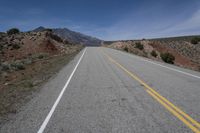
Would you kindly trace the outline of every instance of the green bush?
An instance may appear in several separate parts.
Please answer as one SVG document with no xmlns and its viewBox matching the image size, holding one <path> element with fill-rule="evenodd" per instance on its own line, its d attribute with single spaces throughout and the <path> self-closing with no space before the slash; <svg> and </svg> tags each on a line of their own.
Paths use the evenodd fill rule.
<svg viewBox="0 0 200 133">
<path fill-rule="evenodd" d="M 128 47 L 126 47 L 125 46 L 124 51 L 128 52 Z"/>
<path fill-rule="evenodd" d="M 13 44 L 12 47 L 14 49 L 19 49 L 20 47 L 20 45 L 18 44 Z"/>
<path fill-rule="evenodd" d="M 38 59 L 43 59 L 45 56 L 42 54 L 41 53 L 38 57 Z"/>
<path fill-rule="evenodd" d="M 138 41 L 135 45 L 135 48 L 139 48 L 137 49 L 142 50 L 144 49 L 143 45 L 139 42 Z"/>
<path fill-rule="evenodd" d="M 198 44 L 200 42 L 200 38 L 196 37 L 192 39 L 191 42 L 193 44 Z"/>
<path fill-rule="evenodd" d="M 39 53 L 37 54 L 32 56 L 33 59 L 42 59 L 48 57 L 48 54 L 44 53 Z"/>
<path fill-rule="evenodd" d="M 53 30 L 49 28 L 46 28 L 45 31 L 52 32 Z"/>
<path fill-rule="evenodd" d="M 168 53 L 161 53 L 161 55 L 160 55 L 162 60 L 167 63 L 174 64 L 175 57 L 170 53 L 166 52 Z"/>
<path fill-rule="evenodd" d="M 151 53 L 151 54 L 153 57 L 157 57 L 157 55 L 156 51 L 153 50 Z"/>
<path fill-rule="evenodd" d="M 0 64 L 0 70 L 3 71 L 9 71 L 10 69 L 9 64 L 5 63 L 1 63 L 3 64 Z"/>
<path fill-rule="evenodd" d="M 70 42 L 66 39 L 62 42 L 64 42 L 64 44 L 70 44 Z"/>
<path fill-rule="evenodd" d="M 55 40 L 59 42 L 63 42 L 62 38 L 54 34 L 50 34 L 50 37 Z"/>
<path fill-rule="evenodd" d="M 16 71 L 20 70 L 24 70 L 25 69 L 24 64 L 18 61 L 15 62 L 11 64 L 12 69 L 16 70 Z"/>
<path fill-rule="evenodd" d="M 21 31 L 20 30 L 16 28 L 11 28 L 13 29 L 9 29 L 7 32 L 8 35 L 17 34 Z"/>
<path fill-rule="evenodd" d="M 23 64 L 27 64 L 26 65 L 34 63 L 33 62 L 33 61 L 31 57 L 28 57 L 30 58 L 25 58 L 27 59 L 23 60 Z"/>
<path fill-rule="evenodd" d="M 1 43 L 0 46 L 0 52 L 3 48 L 3 45 Z"/>
<path fill-rule="evenodd" d="M 31 88 L 34 87 L 33 83 L 31 81 L 28 81 L 24 82 L 23 86 L 27 88 Z"/>
</svg>

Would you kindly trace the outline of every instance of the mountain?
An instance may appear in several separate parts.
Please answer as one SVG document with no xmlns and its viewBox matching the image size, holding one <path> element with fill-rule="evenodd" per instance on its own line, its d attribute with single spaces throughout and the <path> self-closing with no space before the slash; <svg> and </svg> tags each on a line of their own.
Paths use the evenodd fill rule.
<svg viewBox="0 0 200 133">
<path fill-rule="evenodd" d="M 101 45 L 102 41 L 103 40 L 97 39 L 97 38 L 82 34 L 82 33 L 77 32 L 70 30 L 66 28 L 54 28 L 56 29 L 52 29 L 53 33 L 57 35 L 63 39 L 69 41 L 71 43 L 76 44 L 80 44 L 90 46 L 97 46 Z M 46 28 L 40 26 L 40 27 L 37 28 L 32 31 L 35 31 L 36 32 L 45 30 Z"/>
<path fill-rule="evenodd" d="M 41 26 L 33 30 L 33 32 L 40 32 L 45 30 L 45 28 Z"/>
</svg>

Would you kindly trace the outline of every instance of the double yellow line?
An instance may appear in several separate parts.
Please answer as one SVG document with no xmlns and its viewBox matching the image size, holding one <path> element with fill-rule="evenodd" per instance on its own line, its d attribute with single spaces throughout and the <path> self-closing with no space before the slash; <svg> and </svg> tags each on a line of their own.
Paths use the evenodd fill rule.
<svg viewBox="0 0 200 133">
<path fill-rule="evenodd" d="M 104 52 L 103 53 L 108 57 L 109 61 L 113 62 L 115 64 L 124 71 L 131 77 L 135 80 L 139 82 L 142 86 L 143 85 L 147 93 L 150 95 L 162 105 L 170 112 L 180 120 L 186 125 L 194 132 L 196 133 L 200 133 L 200 123 L 196 121 L 184 112 L 179 108 L 172 103 L 164 97 L 162 96 L 152 88 L 148 85 L 142 80 L 133 73 L 129 71 L 123 66 Z"/>
</svg>

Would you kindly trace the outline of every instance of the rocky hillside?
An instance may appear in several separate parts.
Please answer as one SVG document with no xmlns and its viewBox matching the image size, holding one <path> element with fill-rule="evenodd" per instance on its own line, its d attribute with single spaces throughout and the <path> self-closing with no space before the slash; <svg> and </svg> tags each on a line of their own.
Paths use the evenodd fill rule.
<svg viewBox="0 0 200 133">
<path fill-rule="evenodd" d="M 101 45 L 102 42 L 103 41 L 94 37 L 88 36 L 78 32 L 72 31 L 66 28 L 54 28 L 56 29 L 52 29 L 53 33 L 57 35 L 63 39 L 68 41 L 73 44 L 80 44 L 90 46 L 97 46 Z M 42 31 L 46 29 L 47 28 L 41 27 L 39 27 L 34 30 L 32 31 Z"/>
<path fill-rule="evenodd" d="M 43 30 L 45 31 L 37 32 L 21 32 L 13 34 L 1 33 L 0 34 L 0 77 L 4 74 L 12 74 L 12 72 L 20 70 L 25 70 L 26 66 L 27 66 L 41 59 L 43 59 L 60 55 L 68 54 L 73 53 L 80 47 L 83 47 L 80 45 L 73 45 L 66 43 L 68 41 L 65 41 L 51 31 L 47 30 Z"/>
<path fill-rule="evenodd" d="M 68 44 L 66 40 L 65 41 L 56 35 L 50 30 L 37 31 L 33 32 L 20 32 L 15 29 L 5 33 L 0 33 L 0 95 L 0 126 L 5 119 L 8 114 L 12 114 L 17 112 L 18 108 L 30 99 L 33 92 L 34 92 L 38 89 L 40 85 L 46 81 L 54 74 L 58 71 L 84 47 L 81 45 L 76 45 Z"/>
<path fill-rule="evenodd" d="M 61 38 L 54 34 L 50 31 L 44 31 L 40 32 L 29 32 L 21 33 L 10 35 L 8 35 L 5 33 L 0 34 L 0 50 L 1 58 L 1 62 L 5 62 L 19 60 L 29 57 L 33 57 L 38 55 L 39 54 L 44 54 L 53 55 L 65 53 L 70 51 L 67 51 L 68 47 L 71 44 L 65 44 L 65 43 Z"/>
<path fill-rule="evenodd" d="M 164 38 L 156 39 L 144 40 L 146 39 L 140 40 L 134 40 L 120 41 L 116 41 L 104 42 L 104 46 L 117 49 L 126 51 L 137 55 L 146 57 L 159 61 L 161 61 L 177 65 L 182 67 L 189 68 L 195 70 L 200 71 L 200 37 L 198 36 L 188 36 L 186 37 L 182 37 Z"/>
</svg>

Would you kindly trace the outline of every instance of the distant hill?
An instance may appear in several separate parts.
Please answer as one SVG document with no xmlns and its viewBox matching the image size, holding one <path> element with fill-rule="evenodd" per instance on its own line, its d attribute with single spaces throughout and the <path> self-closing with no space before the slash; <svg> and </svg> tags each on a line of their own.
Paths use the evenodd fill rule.
<svg viewBox="0 0 200 133">
<path fill-rule="evenodd" d="M 81 44 L 89 46 L 97 46 L 101 45 L 102 41 L 103 40 L 97 39 L 97 38 L 82 34 L 82 33 L 77 32 L 70 30 L 66 28 L 54 28 L 56 29 L 52 29 L 53 33 L 57 35 L 63 39 L 64 39 L 70 42 L 70 43 L 77 44 Z M 32 31 L 35 31 L 36 32 L 45 30 L 46 28 L 40 26 L 40 27 L 37 28 Z"/>
<path fill-rule="evenodd" d="M 62 54 L 67 51 L 67 48 L 64 48 L 70 46 L 70 45 L 65 43 L 61 38 L 56 35 L 54 35 L 52 31 L 48 31 L 42 30 L 44 31 L 32 32 L 21 32 L 17 34 L 7 35 L 9 34 L 4 33 L 0 34 L 0 54 L 1 60 L 2 62 L 7 61 L 12 61 L 14 58 L 15 56 L 16 60 L 21 60 L 25 58 L 27 58 L 31 55 L 36 55 L 40 53 L 44 54 L 45 53 L 50 55 L 61 54 Z"/>
<path fill-rule="evenodd" d="M 162 61 L 163 61 L 161 55 L 164 53 L 168 53 L 172 54 L 175 58 L 174 64 L 182 67 L 189 68 L 195 70 L 200 71 L 200 35 L 195 35 L 191 36 L 180 36 L 176 37 L 158 38 L 152 39 L 132 40 L 127 40 L 111 41 L 107 41 L 103 42 L 104 46 L 121 50 L 141 56 L 147 57 L 155 60 Z"/>
</svg>

